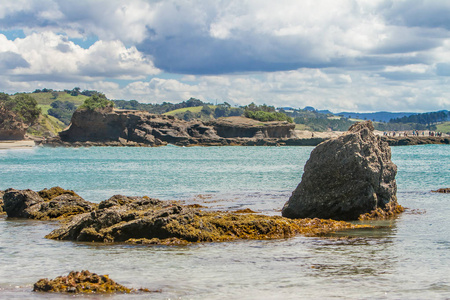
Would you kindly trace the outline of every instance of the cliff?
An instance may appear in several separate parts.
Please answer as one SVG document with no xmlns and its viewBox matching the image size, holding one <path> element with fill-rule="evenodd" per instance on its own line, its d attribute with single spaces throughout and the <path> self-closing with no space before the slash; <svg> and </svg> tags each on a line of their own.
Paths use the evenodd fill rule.
<svg viewBox="0 0 450 300">
<path fill-rule="evenodd" d="M 295 137 L 294 129 L 296 125 L 285 122 L 261 122 L 246 118 L 240 117 L 223 118 L 205 123 L 198 121 L 187 122 L 171 116 L 157 115 L 142 111 L 120 110 L 109 110 L 100 111 L 78 110 L 73 114 L 70 126 L 59 134 L 59 138 L 47 140 L 47 144 L 58 145 L 74 146 L 83 145 L 138 146 L 157 146 L 171 144 L 182 146 L 199 145 L 277 145 L 280 141 L 284 144 Z"/>
<path fill-rule="evenodd" d="M 18 119 L 18 118 L 13 112 L 7 109 L 0 105 L 0 140 L 24 140 L 28 126 Z"/>
</svg>

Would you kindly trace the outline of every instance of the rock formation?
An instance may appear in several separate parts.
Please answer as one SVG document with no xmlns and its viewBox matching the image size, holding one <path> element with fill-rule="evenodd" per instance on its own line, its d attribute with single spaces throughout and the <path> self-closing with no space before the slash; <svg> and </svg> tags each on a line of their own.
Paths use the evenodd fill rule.
<svg viewBox="0 0 450 300">
<path fill-rule="evenodd" d="M 68 274 L 68 276 L 58 276 L 57 278 L 50 280 L 46 278 L 40 280 L 34 284 L 33 291 L 38 292 L 65 293 L 76 293 L 87 294 L 96 293 L 101 294 L 143 292 L 150 292 L 149 290 L 145 289 L 134 290 L 121 285 L 110 279 L 108 275 L 97 275 L 86 270 L 80 271 L 82 272 L 73 271 Z"/>
<path fill-rule="evenodd" d="M 25 218 L 45 220 L 51 219 L 62 218 L 82 213 L 88 212 L 96 208 L 96 205 L 85 200 L 72 191 L 63 189 L 58 187 L 55 187 L 49 190 L 45 189 L 38 193 L 28 189 L 26 190 L 16 190 L 11 188 L 6 190 L 3 196 L 3 207 L 9 218 L 10 217 Z"/>
<path fill-rule="evenodd" d="M 118 195 L 100 203 L 97 210 L 75 216 L 71 221 L 65 223 L 45 237 L 52 239 L 97 242 L 123 242 L 137 244 L 163 244 L 167 245 L 184 244 L 194 242 L 212 242 L 229 241 L 239 239 L 263 239 L 286 238 L 297 234 L 316 235 L 342 229 L 357 228 L 350 223 L 327 220 L 312 219 L 292 220 L 277 216 L 268 216 L 227 212 L 202 211 L 199 207 L 181 205 L 172 201 L 162 201 L 146 197 L 129 197 Z"/>
<path fill-rule="evenodd" d="M 0 140 L 24 140 L 28 126 L 18 119 L 18 118 L 13 112 L 7 109 L 0 105 Z"/>
<path fill-rule="evenodd" d="M 280 139 L 288 140 L 296 136 L 293 130 L 296 125 L 285 122 L 261 122 L 241 117 L 224 118 L 204 123 L 200 121 L 194 121 L 188 122 L 171 116 L 157 115 L 142 111 L 114 110 L 93 111 L 89 110 L 78 110 L 73 114 L 70 127 L 60 133 L 60 139 L 50 139 L 46 142 L 52 145 L 85 146 L 93 145 L 128 146 L 157 146 L 172 144 L 181 146 L 196 145 L 276 145 Z"/>
<path fill-rule="evenodd" d="M 312 152 L 305 166 L 301 182 L 283 208 L 282 215 L 291 218 L 330 218 L 340 220 L 357 220 L 360 215 L 372 212 L 377 209 L 388 209 L 392 207 L 397 208 L 396 195 L 396 184 L 395 177 L 397 169 L 391 160 L 391 152 L 389 146 L 373 133 L 374 128 L 371 121 L 354 124 L 343 136 L 328 140 L 318 145 Z"/>
<path fill-rule="evenodd" d="M 432 192 L 441 193 L 450 193 L 450 188 L 441 188 L 437 190 L 433 190 Z"/>
</svg>

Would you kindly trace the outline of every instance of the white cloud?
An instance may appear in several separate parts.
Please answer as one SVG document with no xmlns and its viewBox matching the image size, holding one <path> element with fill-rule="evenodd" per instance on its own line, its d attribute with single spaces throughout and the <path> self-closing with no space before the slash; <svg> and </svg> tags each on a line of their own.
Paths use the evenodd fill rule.
<svg viewBox="0 0 450 300">
<path fill-rule="evenodd" d="M 411 0 L 396 1 L 374 0 L 227 0 L 223 1 L 181 0 L 158 1 L 132 0 L 127 1 L 91 0 L 70 1 L 64 0 L 4 0 L 0 6 L 0 30 L 22 29 L 27 37 L 11 40 L 0 34 L 0 88 L 18 91 L 43 87 L 54 88 L 79 86 L 85 89 L 99 89 L 112 98 L 145 100 L 149 102 L 182 101 L 194 97 L 209 101 L 226 101 L 238 104 L 254 102 L 285 106 L 303 107 L 309 105 L 320 109 L 369 111 L 378 110 L 412 111 L 444 109 L 450 107 L 448 87 L 450 72 L 450 28 L 448 20 L 450 5 L 445 1 L 422 2 Z M 86 49 L 70 41 L 72 37 L 83 38 L 97 37 L 98 41 Z M 117 84 L 118 80 L 126 80 L 131 82 Z M 148 75 L 157 75 L 149 80 Z"/>
<path fill-rule="evenodd" d="M 160 73 L 149 58 L 143 55 L 134 47 L 126 48 L 121 41 L 98 41 L 89 48 L 84 49 L 70 41 L 64 36 L 50 32 L 34 33 L 22 39 L 16 39 L 12 41 L 7 40 L 4 35 L 0 35 L 0 53 L 11 52 L 15 53 L 24 59 L 29 64 L 26 66 L 20 65 L 9 72 L 12 77 L 21 78 L 32 76 L 48 81 L 64 81 L 77 79 L 81 81 L 100 80 L 104 78 L 135 79 L 144 78 L 148 75 Z"/>
</svg>

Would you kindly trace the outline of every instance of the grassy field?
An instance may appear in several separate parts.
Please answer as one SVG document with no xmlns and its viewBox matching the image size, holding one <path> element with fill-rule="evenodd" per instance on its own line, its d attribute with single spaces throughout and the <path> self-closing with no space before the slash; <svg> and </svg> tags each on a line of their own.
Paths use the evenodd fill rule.
<svg viewBox="0 0 450 300">
<path fill-rule="evenodd" d="M 171 111 L 164 113 L 164 115 L 176 115 L 182 113 L 184 114 L 185 112 L 190 111 L 193 113 L 198 113 L 202 110 L 203 106 L 196 106 L 198 107 L 193 107 L 183 108 Z M 209 105 L 209 107 L 213 110 L 217 107 L 213 105 Z"/>
<path fill-rule="evenodd" d="M 51 103 L 57 100 L 63 101 L 68 101 L 72 102 L 77 106 L 78 106 L 84 103 L 84 100 L 88 98 L 88 97 L 83 95 L 73 96 L 65 92 L 57 92 L 59 97 L 55 98 L 53 97 L 52 93 L 48 92 L 50 93 L 29 93 L 30 97 L 31 95 L 43 109 L 44 111 L 44 106 L 50 106 Z"/>
<path fill-rule="evenodd" d="M 49 105 L 40 105 L 39 103 L 38 107 L 40 107 L 42 112 L 42 114 L 48 114 L 48 110 L 52 107 Z"/>
<path fill-rule="evenodd" d="M 435 131 L 446 133 L 450 133 L 450 122 L 446 122 L 436 125 L 437 130 Z"/>
</svg>

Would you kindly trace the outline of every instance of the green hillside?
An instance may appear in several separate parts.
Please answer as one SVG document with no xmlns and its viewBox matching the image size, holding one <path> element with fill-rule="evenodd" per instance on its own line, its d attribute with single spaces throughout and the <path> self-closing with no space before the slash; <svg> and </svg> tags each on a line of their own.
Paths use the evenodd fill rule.
<svg viewBox="0 0 450 300">
<path fill-rule="evenodd" d="M 170 115 L 175 116 L 177 115 L 187 113 L 185 112 L 189 111 L 193 113 L 200 113 L 203 107 L 204 106 L 197 106 L 193 107 L 190 107 L 182 108 L 174 110 L 164 113 L 164 115 Z M 213 110 L 217 107 L 213 105 L 212 105 L 207 105 Z"/>
<path fill-rule="evenodd" d="M 50 92 L 30 93 L 26 93 L 31 96 L 32 96 L 43 109 L 44 110 L 45 105 L 49 105 L 53 102 L 58 100 L 63 102 L 66 101 L 72 102 L 77 106 L 83 104 L 84 100 L 90 97 L 83 95 L 81 95 L 73 96 L 63 91 L 57 91 L 55 92 Z"/>
<path fill-rule="evenodd" d="M 443 122 L 445 123 L 437 124 L 436 127 L 436 131 L 445 133 L 450 134 L 450 122 Z"/>
</svg>

